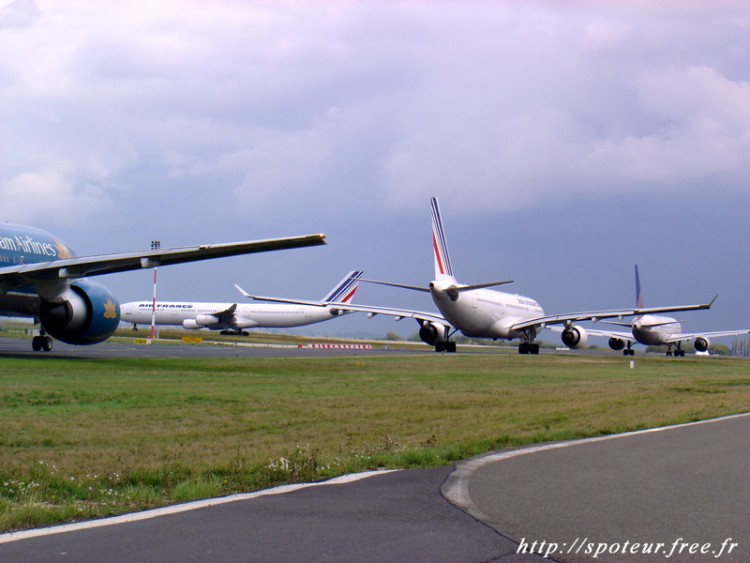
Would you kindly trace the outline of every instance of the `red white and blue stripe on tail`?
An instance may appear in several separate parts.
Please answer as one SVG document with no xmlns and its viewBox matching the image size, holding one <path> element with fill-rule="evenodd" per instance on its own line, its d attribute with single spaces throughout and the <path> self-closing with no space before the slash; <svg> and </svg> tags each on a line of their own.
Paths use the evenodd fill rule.
<svg viewBox="0 0 750 563">
<path fill-rule="evenodd" d="M 340 303 L 347 303 L 351 301 L 355 293 L 363 273 L 362 271 L 350 271 L 322 300 L 322 302 L 329 303 L 333 302 Z"/>
<path fill-rule="evenodd" d="M 432 217 L 432 227 L 433 247 L 435 278 L 439 280 L 448 278 L 455 279 L 452 268 L 444 229 L 438 201 L 436 197 L 431 197 Z"/>
</svg>

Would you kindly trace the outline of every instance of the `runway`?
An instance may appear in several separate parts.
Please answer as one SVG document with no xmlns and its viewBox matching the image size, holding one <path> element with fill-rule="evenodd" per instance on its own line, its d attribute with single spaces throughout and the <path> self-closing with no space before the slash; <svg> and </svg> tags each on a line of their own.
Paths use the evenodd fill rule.
<svg viewBox="0 0 750 563">
<path fill-rule="evenodd" d="M 74 346 L 56 340 L 52 352 L 33 352 L 30 340 L 14 338 L 0 338 L 0 357 L 89 359 L 100 358 L 112 359 L 127 358 L 193 359 L 200 358 L 236 358 L 341 357 L 387 355 L 435 354 L 429 347 L 416 347 L 412 350 L 374 349 L 330 349 L 242 343 L 236 344 L 185 344 L 178 341 L 165 341 L 149 345 L 137 344 L 133 341 L 109 340 L 100 344 L 87 346 Z"/>
<path fill-rule="evenodd" d="M 292 492 L 237 501 L 135 522 L 0 543 L 0 559 L 7 561 L 447 561 L 457 562 L 504 561 L 750 561 L 750 486 L 746 477 L 750 461 L 750 415 L 742 415 L 701 423 L 609 437 L 497 453 L 460 463 L 457 468 L 389 472 L 351 483 L 301 488 Z M 462 499 L 462 511 L 445 498 Z M 606 551 L 591 557 L 602 545 Z M 543 560 L 542 548 L 551 556 Z M 571 545 L 581 550 L 571 554 Z"/>
</svg>

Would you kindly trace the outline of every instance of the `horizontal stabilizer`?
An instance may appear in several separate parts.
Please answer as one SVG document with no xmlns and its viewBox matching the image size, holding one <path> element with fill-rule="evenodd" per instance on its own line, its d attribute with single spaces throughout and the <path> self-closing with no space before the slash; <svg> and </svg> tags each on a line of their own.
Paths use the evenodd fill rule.
<svg viewBox="0 0 750 563">
<path fill-rule="evenodd" d="M 375 284 L 401 288 L 429 293 L 429 288 L 425 287 L 402 284 L 395 283 L 375 280 L 363 279 L 359 280 L 363 282 Z"/>
<path fill-rule="evenodd" d="M 514 283 L 514 280 L 506 280 L 504 281 L 493 282 L 478 284 L 457 286 L 450 289 L 455 289 L 455 291 L 462 292 L 492 287 Z"/>
</svg>

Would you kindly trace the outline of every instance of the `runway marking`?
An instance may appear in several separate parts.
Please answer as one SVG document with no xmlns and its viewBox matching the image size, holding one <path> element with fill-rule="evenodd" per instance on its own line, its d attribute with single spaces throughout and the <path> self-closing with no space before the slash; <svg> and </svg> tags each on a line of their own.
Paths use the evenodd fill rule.
<svg viewBox="0 0 750 563">
<path fill-rule="evenodd" d="M 471 475 L 477 470 L 485 465 L 511 458 L 550 450 L 647 434 L 723 421 L 750 416 L 750 412 L 717 418 L 642 430 L 618 434 L 566 441 L 534 446 L 486 455 L 456 463 L 456 469 L 446 480 L 441 489 L 442 495 L 452 504 L 463 510 L 478 520 L 486 522 L 491 519 L 475 506 L 468 493 L 468 482 Z"/>
<path fill-rule="evenodd" d="M 27 539 L 116 525 L 140 521 L 224 504 L 267 496 L 284 494 L 307 488 L 350 483 L 378 475 L 390 473 L 398 470 L 377 470 L 346 475 L 320 482 L 312 483 L 290 484 L 250 493 L 244 493 L 169 506 L 107 518 L 29 530 L 0 534 L 0 544 Z"/>
</svg>

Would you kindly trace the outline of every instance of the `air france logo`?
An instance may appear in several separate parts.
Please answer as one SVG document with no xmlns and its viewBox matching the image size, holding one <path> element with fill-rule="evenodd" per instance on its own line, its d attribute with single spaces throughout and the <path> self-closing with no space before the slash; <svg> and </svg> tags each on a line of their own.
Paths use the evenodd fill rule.
<svg viewBox="0 0 750 563">
<path fill-rule="evenodd" d="M 64 254 L 69 255 L 67 249 L 59 242 L 54 245 L 47 242 L 41 242 L 35 241 L 30 235 L 22 236 L 16 235 L 12 237 L 6 236 L 0 237 L 0 250 L 19 252 L 30 254 L 35 254 L 48 257 L 62 257 Z"/>
</svg>

